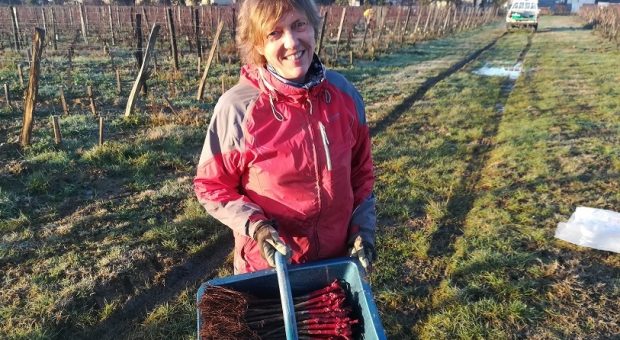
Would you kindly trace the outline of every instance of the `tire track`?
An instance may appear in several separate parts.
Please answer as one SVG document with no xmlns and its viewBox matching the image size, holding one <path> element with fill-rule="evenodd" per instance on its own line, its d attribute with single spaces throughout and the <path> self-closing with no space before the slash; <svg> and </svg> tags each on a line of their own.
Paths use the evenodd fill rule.
<svg viewBox="0 0 620 340">
<path fill-rule="evenodd" d="M 498 101 L 495 105 L 495 114 L 490 122 L 484 127 L 482 136 L 476 142 L 476 146 L 472 153 L 471 159 L 459 181 L 459 185 L 453 192 L 447 203 L 445 216 L 439 221 L 437 231 L 432 235 L 431 244 L 428 254 L 431 259 L 444 259 L 454 254 L 456 249 L 454 247 L 457 240 L 463 233 L 463 229 L 467 216 L 471 210 L 478 195 L 476 189 L 481 179 L 481 174 L 490 157 L 490 152 L 494 146 L 494 141 L 503 117 L 505 105 L 517 81 L 508 77 L 502 83 Z M 440 274 L 433 280 L 421 283 L 424 291 L 430 292 L 435 291 L 446 277 L 446 264 L 441 261 L 437 261 L 441 264 L 438 269 Z M 425 321 L 434 311 L 434 307 L 420 309 L 412 322 L 413 325 L 418 325 Z M 517 57 L 517 63 L 522 63 L 531 47 L 533 34 L 529 34 L 526 44 Z"/>
<path fill-rule="evenodd" d="M 370 128 L 370 133 L 372 137 L 382 132 L 396 121 L 402 114 L 410 109 L 416 101 L 422 99 L 427 92 L 436 84 L 462 69 L 463 67 L 479 57 L 484 52 L 491 48 L 503 37 L 508 33 L 504 32 L 502 34 L 495 38 L 489 43 L 483 47 L 475 51 L 453 65 L 439 74 L 424 81 L 418 89 L 407 97 L 382 119 L 378 121 L 375 125 Z"/>
<path fill-rule="evenodd" d="M 502 84 L 498 101 L 495 106 L 496 111 L 491 124 L 484 127 L 483 136 L 477 140 L 471 159 L 461 178 L 459 187 L 454 190 L 454 195 L 448 200 L 447 207 L 447 213 L 439 223 L 439 228 L 433 235 L 431 243 L 431 249 L 429 253 L 432 257 L 437 257 L 450 255 L 454 251 L 453 246 L 456 237 L 462 234 L 461 228 L 465 221 L 466 216 L 472 208 L 477 195 L 476 188 L 481 178 L 481 172 L 488 160 L 489 156 L 489 152 L 493 147 L 493 140 L 497 134 L 498 129 L 502 119 L 505 105 L 514 87 L 516 80 L 507 77 Z M 532 35 L 530 34 L 526 45 L 519 54 L 517 59 L 517 63 L 522 63 L 531 46 L 532 40 Z"/>
</svg>

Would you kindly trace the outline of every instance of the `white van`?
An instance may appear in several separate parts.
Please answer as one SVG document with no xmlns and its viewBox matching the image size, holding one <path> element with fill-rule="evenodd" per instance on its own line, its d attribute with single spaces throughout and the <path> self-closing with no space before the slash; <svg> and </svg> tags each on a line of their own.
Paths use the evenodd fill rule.
<svg viewBox="0 0 620 340">
<path fill-rule="evenodd" d="M 506 28 L 509 32 L 513 28 L 529 28 L 535 31 L 537 30 L 538 22 L 538 16 L 539 12 L 537 0 L 515 0 L 511 5 L 506 16 Z"/>
</svg>

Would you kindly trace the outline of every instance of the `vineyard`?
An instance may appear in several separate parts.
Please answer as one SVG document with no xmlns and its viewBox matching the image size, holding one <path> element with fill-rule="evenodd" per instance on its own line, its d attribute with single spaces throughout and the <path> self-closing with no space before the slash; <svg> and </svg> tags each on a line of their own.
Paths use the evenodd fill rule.
<svg viewBox="0 0 620 340">
<path fill-rule="evenodd" d="M 128 115 L 132 110 L 136 95 L 129 92 L 138 81 L 143 100 L 143 111 L 148 113 L 173 112 L 195 109 L 207 110 L 222 92 L 235 83 L 239 62 L 234 43 L 236 13 L 234 7 L 117 7 L 68 6 L 63 7 L 28 7 L 6 8 L 1 12 L 0 46 L 3 50 L 3 63 L 16 66 L 14 71 L 2 76 L 6 102 L 19 107 L 33 61 L 31 56 L 35 27 L 42 28 L 46 34 L 41 34 L 41 56 L 35 64 L 41 64 L 37 77 L 41 84 L 38 99 L 38 111 L 45 114 L 57 116 L 90 111 L 94 116 L 108 120 L 121 111 Z M 379 7 L 372 17 L 364 18 L 361 8 L 329 7 L 321 8 L 324 18 L 319 36 L 318 52 L 328 65 L 353 65 L 354 60 L 372 58 L 393 48 L 477 27 L 495 19 L 496 9 L 479 10 L 469 9 L 428 7 Z M 139 72 L 151 38 L 153 43 L 148 64 L 143 73 Z M 223 28 L 218 32 L 217 26 L 221 24 Z"/>
<path fill-rule="evenodd" d="M 620 29 L 620 6 L 610 6 L 601 8 L 594 6 L 586 6 L 581 9 L 580 14 L 587 22 L 587 24 L 596 30 L 601 32 L 602 36 L 605 37 L 611 41 L 613 40 L 616 44 L 620 45 L 619 37 Z"/>
<path fill-rule="evenodd" d="M 369 279 L 388 338 L 612 338 L 620 333 L 616 312 L 620 307 L 620 259 L 617 254 L 578 247 L 552 238 L 556 223 L 567 220 L 577 204 L 615 210 L 620 209 L 620 134 L 618 15 L 616 8 L 585 7 L 579 16 L 542 16 L 539 31 L 506 33 L 499 9 L 425 5 L 374 7 L 370 18 L 359 7 L 320 7 L 323 20 L 317 36 L 317 51 L 326 65 L 348 77 L 363 95 L 373 140 L 379 224 L 376 271 Z M 195 198 L 191 182 L 212 110 L 220 95 L 237 82 L 240 64 L 234 42 L 235 7 L 0 6 L 0 83 L 5 91 L 0 106 L 0 337 L 12 339 L 121 338 L 125 339 L 196 338 L 195 293 L 199 284 L 211 278 L 232 274 L 232 234 L 207 214 Z M 518 77 L 486 76 L 479 71 L 488 68 L 519 73 Z"/>
</svg>

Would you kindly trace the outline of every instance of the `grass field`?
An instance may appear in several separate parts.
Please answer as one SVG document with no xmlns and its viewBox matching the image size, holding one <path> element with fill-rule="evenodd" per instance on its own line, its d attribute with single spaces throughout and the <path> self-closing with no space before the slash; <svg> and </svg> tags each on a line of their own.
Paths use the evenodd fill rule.
<svg viewBox="0 0 620 340">
<path fill-rule="evenodd" d="M 369 279 L 389 339 L 615 338 L 620 334 L 620 255 L 576 246 L 553 238 L 556 223 L 567 220 L 578 205 L 620 211 L 620 68 L 620 49 L 581 26 L 577 17 L 542 17 L 537 34 L 522 32 L 504 35 L 502 24 L 416 45 L 372 61 L 360 61 L 355 67 L 338 69 L 356 84 L 365 99 L 373 139 L 379 223 L 376 271 Z M 96 123 L 86 110 L 62 118 L 64 146 L 54 146 L 46 115 L 38 118 L 32 147 L 21 150 L 15 144 L 22 112 L 2 106 L 0 118 L 0 161 L 0 337 L 12 339 L 83 338 L 179 339 L 196 337 L 194 295 L 199 283 L 212 277 L 231 274 L 229 231 L 205 214 L 193 195 L 191 182 L 211 107 L 190 101 L 177 117 L 146 106 L 130 119 L 112 115 L 108 125 L 110 140 L 102 146 L 96 146 Z M 431 87 L 421 99 L 404 106 L 423 83 L 496 38 L 497 42 L 468 65 Z M 473 73 L 482 66 L 511 67 L 522 60 L 522 75 L 515 81 Z M 0 75 L 9 77 L 11 66 L 0 66 Z M 215 262 L 207 268 L 196 265 L 207 260 Z M 114 106 L 112 93 L 103 102 Z"/>
</svg>

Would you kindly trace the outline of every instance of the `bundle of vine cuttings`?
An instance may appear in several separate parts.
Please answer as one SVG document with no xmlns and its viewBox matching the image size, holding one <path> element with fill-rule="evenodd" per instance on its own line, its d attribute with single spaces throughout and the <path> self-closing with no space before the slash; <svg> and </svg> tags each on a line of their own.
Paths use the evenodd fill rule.
<svg viewBox="0 0 620 340">
<path fill-rule="evenodd" d="M 281 302 L 278 298 L 261 298 L 251 295 L 219 286 L 207 286 L 198 306 L 201 319 L 199 332 L 201 339 L 286 339 Z M 298 335 L 299 339 L 353 339 L 355 328 L 359 321 L 352 316 L 352 309 L 346 297 L 345 282 L 335 280 L 324 288 L 293 298 Z"/>
</svg>

